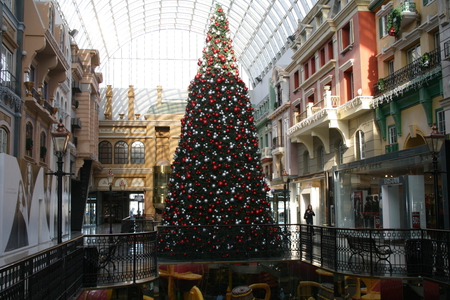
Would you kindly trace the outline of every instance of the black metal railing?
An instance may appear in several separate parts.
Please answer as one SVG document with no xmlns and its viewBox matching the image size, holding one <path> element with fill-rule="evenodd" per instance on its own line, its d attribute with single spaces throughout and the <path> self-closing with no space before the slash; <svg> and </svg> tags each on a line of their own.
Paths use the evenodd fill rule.
<svg viewBox="0 0 450 300">
<path fill-rule="evenodd" d="M 134 217 L 132 218 L 128 217 L 126 218 L 121 220 L 121 233 L 128 233 L 139 232 L 154 231 L 156 226 L 161 222 L 157 221 L 154 221 L 153 219 L 142 217 Z"/>
<path fill-rule="evenodd" d="M 82 239 L 78 238 L 54 247 L 35 255 L 30 256 L 25 259 L 3 267 L 0 270 L 0 299 L 8 300 L 23 299 L 69 299 L 76 291 L 82 287 L 83 273 L 83 256 Z"/>
<path fill-rule="evenodd" d="M 20 95 L 20 82 L 12 75 L 10 71 L 6 70 L 0 70 L 0 85 L 9 89 L 17 95 Z"/>
<path fill-rule="evenodd" d="M 393 73 L 388 76 L 381 79 L 374 86 L 374 96 L 376 97 L 382 94 L 392 90 L 407 82 L 408 82 L 430 71 L 441 64 L 440 48 L 439 47 L 424 55 L 420 58 L 410 63 L 404 67 Z"/>
<path fill-rule="evenodd" d="M 419 229 L 351 229 L 317 226 L 310 226 L 302 224 L 282 225 L 233 225 L 220 230 L 220 226 L 158 226 L 159 238 L 165 242 L 159 245 L 158 261 L 162 263 L 198 262 L 213 261 L 217 262 L 233 260 L 248 261 L 281 260 L 301 260 L 326 269 L 337 272 L 370 276 L 383 276 L 426 277 L 450 283 L 449 258 L 450 246 L 450 231 Z M 255 247 L 255 239 L 245 235 L 256 230 L 259 236 L 270 235 L 264 244 L 270 247 Z M 184 247 L 175 247 L 163 249 L 168 241 L 185 243 Z M 204 246 L 190 246 L 189 241 L 205 238 Z M 241 232 L 242 239 L 238 239 L 232 232 Z M 209 241 L 204 237 L 214 237 L 214 242 Z M 274 233 L 278 238 L 273 239 Z"/>
<path fill-rule="evenodd" d="M 79 289 L 87 287 L 99 287 L 115 285 L 129 285 L 148 281 L 158 277 L 156 258 L 156 232 L 141 232 L 130 234 L 98 235 L 85 235 L 54 247 L 34 255 L 29 256 L 25 259 L 0 268 L 0 299 L 5 300 L 28 299 L 71 299 Z"/>
<path fill-rule="evenodd" d="M 144 281 L 148 281 L 150 278 L 158 276 L 157 270 L 156 251 L 156 232 L 143 232 L 132 234 L 126 234 L 84 235 L 85 260 L 84 265 L 84 281 L 85 286 L 96 286 L 127 283 L 134 284 Z"/>
</svg>

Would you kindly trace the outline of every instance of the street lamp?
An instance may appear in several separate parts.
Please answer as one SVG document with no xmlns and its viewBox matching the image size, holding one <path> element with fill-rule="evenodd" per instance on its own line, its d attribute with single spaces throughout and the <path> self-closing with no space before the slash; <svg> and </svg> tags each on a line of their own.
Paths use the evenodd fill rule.
<svg viewBox="0 0 450 300">
<path fill-rule="evenodd" d="M 289 182 L 289 174 L 285 171 L 287 170 L 283 170 L 283 172 L 281 176 L 284 183 L 284 221 L 285 227 L 286 229 L 286 225 L 288 222 L 288 218 L 286 201 L 287 197 L 287 185 Z"/>
<path fill-rule="evenodd" d="M 71 173 L 66 173 L 62 171 L 63 165 L 63 158 L 66 152 L 68 143 L 70 137 L 70 133 L 66 129 L 61 120 L 57 127 L 56 131 L 51 132 L 52 138 L 53 139 L 54 153 L 58 157 L 57 164 L 58 167 L 56 172 L 46 174 L 57 176 L 58 181 L 57 200 L 57 242 L 58 244 L 62 243 L 62 177 L 66 175 L 71 175 Z"/>
<path fill-rule="evenodd" d="M 438 179 L 438 175 L 442 172 L 438 168 L 438 162 L 437 157 L 441 150 L 443 144 L 445 140 L 445 135 L 439 133 L 436 125 L 433 125 L 431 129 L 432 129 L 431 133 L 427 136 L 424 136 L 429 150 L 432 155 L 432 159 L 433 169 L 429 173 L 433 173 L 434 187 L 435 208 L 436 220 L 436 228 L 438 229 L 440 224 L 439 215 L 439 194 Z"/>
<path fill-rule="evenodd" d="M 111 234 L 113 233 L 112 228 L 112 187 L 114 176 L 111 169 L 110 169 L 108 174 L 107 177 L 109 188 L 109 226 L 110 228 L 109 233 Z"/>
</svg>

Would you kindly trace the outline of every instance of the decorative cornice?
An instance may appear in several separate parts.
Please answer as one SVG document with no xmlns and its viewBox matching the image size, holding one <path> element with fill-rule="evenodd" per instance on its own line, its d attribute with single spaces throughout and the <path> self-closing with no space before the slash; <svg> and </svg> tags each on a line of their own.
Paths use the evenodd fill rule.
<svg viewBox="0 0 450 300">
<path fill-rule="evenodd" d="M 288 110 L 291 104 L 290 102 L 286 102 L 276 109 L 273 113 L 268 116 L 268 119 L 272 119 L 271 120 L 275 118 L 281 114 L 285 111 Z"/>
</svg>

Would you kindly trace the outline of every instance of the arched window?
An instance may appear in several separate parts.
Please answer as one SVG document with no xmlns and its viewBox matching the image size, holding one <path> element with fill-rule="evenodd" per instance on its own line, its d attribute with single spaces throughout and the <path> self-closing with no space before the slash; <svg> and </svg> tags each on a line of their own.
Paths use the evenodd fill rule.
<svg viewBox="0 0 450 300">
<path fill-rule="evenodd" d="M 136 141 L 132 143 L 131 150 L 131 163 L 134 164 L 144 164 L 145 162 L 145 149 L 144 144 L 140 141 Z"/>
<path fill-rule="evenodd" d="M 0 127 L 0 153 L 8 153 L 8 132 L 4 127 Z"/>
<path fill-rule="evenodd" d="M 112 164 L 112 146 L 110 142 L 106 141 L 102 141 L 99 145 L 99 161 L 103 164 Z"/>
<path fill-rule="evenodd" d="M 41 132 L 40 137 L 40 156 L 39 156 L 41 161 L 44 162 L 46 161 L 47 149 L 47 138 L 45 132 Z"/>
<path fill-rule="evenodd" d="M 360 130 L 356 132 L 356 137 L 355 135 L 356 140 L 355 142 L 357 154 L 357 158 L 358 160 L 365 159 L 365 147 L 364 132 Z"/>
<path fill-rule="evenodd" d="M 303 155 L 303 168 L 304 174 L 306 174 L 310 173 L 310 163 L 309 152 L 307 151 L 305 151 Z"/>
<path fill-rule="evenodd" d="M 120 141 L 116 143 L 114 149 L 114 164 L 128 164 L 128 147 L 127 143 L 123 141 Z"/>
<path fill-rule="evenodd" d="M 25 147 L 26 155 L 31 156 L 32 156 L 33 152 L 34 141 L 33 140 L 33 125 L 29 122 L 27 122 L 26 127 L 26 132 L 25 137 L 26 135 L 26 140 Z"/>
<path fill-rule="evenodd" d="M 324 170 L 325 162 L 325 151 L 323 146 L 320 146 L 317 151 L 317 165 L 320 170 Z"/>
</svg>

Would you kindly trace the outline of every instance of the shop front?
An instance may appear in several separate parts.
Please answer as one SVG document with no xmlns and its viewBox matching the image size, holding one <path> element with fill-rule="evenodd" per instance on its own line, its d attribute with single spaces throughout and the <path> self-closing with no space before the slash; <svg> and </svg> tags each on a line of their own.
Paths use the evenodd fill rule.
<svg viewBox="0 0 450 300">
<path fill-rule="evenodd" d="M 355 162 L 335 167 L 333 174 L 335 206 L 332 207 L 335 211 L 336 227 L 345 228 L 436 228 L 437 220 L 444 220 L 444 211 L 448 204 L 443 194 L 442 176 L 438 176 L 437 189 L 434 183 L 434 177 L 432 161 L 432 157 L 425 144 L 424 145 Z M 436 207 L 434 193 L 439 190 L 439 201 Z M 440 161 L 438 169 L 442 170 Z M 442 228 L 443 224 L 437 227 Z"/>
</svg>

